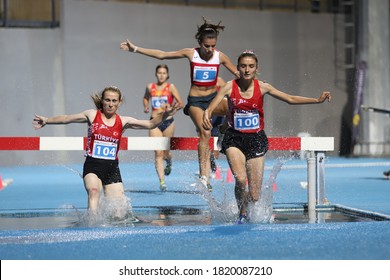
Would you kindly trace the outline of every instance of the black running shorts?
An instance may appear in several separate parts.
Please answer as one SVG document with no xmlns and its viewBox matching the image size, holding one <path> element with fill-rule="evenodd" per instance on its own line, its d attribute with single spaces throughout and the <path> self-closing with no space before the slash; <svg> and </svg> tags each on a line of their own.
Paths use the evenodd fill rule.
<svg viewBox="0 0 390 280">
<path fill-rule="evenodd" d="M 95 174 L 102 182 L 103 185 L 105 185 L 122 182 L 119 166 L 118 160 L 99 159 L 91 157 L 86 157 L 83 170 L 83 179 L 87 174 L 91 173 Z"/>
<path fill-rule="evenodd" d="M 187 101 L 187 103 L 183 111 L 184 111 L 184 114 L 189 115 L 189 110 L 190 106 L 198 107 L 204 110 L 206 110 L 214 97 L 217 95 L 217 92 L 215 92 L 207 96 L 188 96 Z"/>
<path fill-rule="evenodd" d="M 223 138 L 221 152 L 225 154 L 227 149 L 231 147 L 235 147 L 239 149 L 245 156 L 247 160 L 254 158 L 261 157 L 265 155 L 268 150 L 268 139 L 263 129 L 257 133 L 243 133 L 233 129 L 229 127 L 226 131 Z"/>
</svg>

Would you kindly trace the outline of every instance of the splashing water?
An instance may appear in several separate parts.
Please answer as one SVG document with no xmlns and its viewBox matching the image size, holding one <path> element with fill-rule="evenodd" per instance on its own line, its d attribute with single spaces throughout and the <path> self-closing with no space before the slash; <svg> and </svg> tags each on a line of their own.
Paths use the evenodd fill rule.
<svg viewBox="0 0 390 280">
<path fill-rule="evenodd" d="M 262 188 L 259 201 L 253 203 L 249 203 L 248 208 L 249 219 L 250 223 L 268 223 L 272 221 L 272 216 L 273 210 L 272 206 L 273 198 L 273 188 L 276 178 L 285 162 L 289 160 L 281 157 L 279 157 L 274 164 L 267 182 Z M 236 221 L 239 212 L 236 200 L 230 200 L 227 198 L 226 189 L 224 189 L 224 197 L 222 201 L 218 202 L 206 188 L 199 182 L 192 184 L 207 203 L 209 207 L 213 221 L 217 223 L 231 223 Z"/>
<path fill-rule="evenodd" d="M 121 226 L 134 226 L 134 223 L 139 221 L 134 217 L 132 210 L 131 202 L 129 197 L 109 198 L 102 196 L 99 205 L 99 209 L 97 213 L 92 212 L 88 210 L 83 216 L 81 220 L 81 226 L 92 227 L 98 227 Z"/>
<path fill-rule="evenodd" d="M 68 166 L 64 165 L 60 164 L 62 165 L 57 165 L 59 166 L 69 170 L 70 171 L 77 175 L 81 178 L 83 178 L 82 173 L 81 173 L 77 170 Z"/>
<path fill-rule="evenodd" d="M 278 158 L 274 164 L 267 182 L 262 188 L 260 198 L 257 202 L 253 203 L 249 203 L 248 208 L 249 215 L 249 219 L 251 223 L 268 223 L 272 221 L 272 214 L 273 210 L 272 206 L 273 198 L 273 186 L 275 182 L 277 176 L 281 169 L 283 165 L 287 160 L 283 158 Z"/>
<path fill-rule="evenodd" d="M 133 214 L 130 198 L 126 197 L 112 198 L 108 198 L 101 194 L 99 205 L 99 209 L 98 213 L 92 213 L 91 211 L 87 211 L 84 215 L 80 216 L 78 213 L 79 219 L 79 226 L 84 226 L 88 227 L 97 226 L 133 226 L 133 223 L 138 221 Z M 65 168 L 82 178 L 82 174 L 77 170 L 65 165 L 58 165 Z"/>
<path fill-rule="evenodd" d="M 210 210 L 211 216 L 214 223 L 230 223 L 235 221 L 237 217 L 238 213 L 238 208 L 235 200 L 229 200 L 227 197 L 227 193 L 224 187 L 224 196 L 222 201 L 218 202 L 212 195 L 210 191 L 203 186 L 201 182 L 197 182 L 197 183 L 190 185 L 195 188 L 206 202 Z"/>
<path fill-rule="evenodd" d="M 69 212 L 71 217 L 72 216 L 76 217 L 78 221 L 81 221 L 82 217 L 82 214 L 76 206 L 68 204 L 63 204 L 65 205 L 61 205 L 57 210 L 59 213 L 63 213 L 65 210 L 68 214 Z"/>
</svg>

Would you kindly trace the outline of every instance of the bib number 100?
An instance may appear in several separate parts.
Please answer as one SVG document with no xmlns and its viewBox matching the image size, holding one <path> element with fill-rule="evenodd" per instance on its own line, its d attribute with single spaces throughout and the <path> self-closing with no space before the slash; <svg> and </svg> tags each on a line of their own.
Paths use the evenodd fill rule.
<svg viewBox="0 0 390 280">
<path fill-rule="evenodd" d="M 239 130 L 247 130 L 258 129 L 259 127 L 259 115 L 257 114 L 242 114 L 236 113 L 234 116 L 234 124 L 236 129 Z"/>
</svg>

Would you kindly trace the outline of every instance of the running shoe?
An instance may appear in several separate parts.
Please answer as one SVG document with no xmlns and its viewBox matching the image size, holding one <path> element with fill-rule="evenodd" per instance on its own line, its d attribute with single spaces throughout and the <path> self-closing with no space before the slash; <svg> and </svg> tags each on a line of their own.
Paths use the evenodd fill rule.
<svg viewBox="0 0 390 280">
<path fill-rule="evenodd" d="M 200 177 L 199 180 L 202 186 L 206 189 L 211 192 L 212 191 L 212 187 L 210 183 L 208 182 L 207 181 L 206 175 L 205 177 L 204 175 Z"/>
<path fill-rule="evenodd" d="M 165 182 L 163 181 L 164 182 L 160 182 L 160 190 L 163 191 L 167 191 L 167 186 Z"/>
<path fill-rule="evenodd" d="M 383 172 L 383 175 L 388 179 L 390 179 L 390 170 L 388 171 Z"/>
<path fill-rule="evenodd" d="M 139 221 L 132 213 L 128 213 L 127 215 L 121 218 L 115 217 L 111 218 L 109 222 L 110 225 L 113 226 L 121 227 L 124 226 L 135 226 L 132 224 L 140 222 Z"/>
<path fill-rule="evenodd" d="M 246 215 L 244 215 L 240 214 L 238 219 L 236 223 L 239 224 L 245 224 L 249 223 L 249 217 Z"/>
<path fill-rule="evenodd" d="M 165 159 L 166 163 L 166 166 L 164 170 L 164 174 L 167 176 L 170 175 L 170 174 L 172 170 L 172 160 L 168 159 Z"/>
</svg>

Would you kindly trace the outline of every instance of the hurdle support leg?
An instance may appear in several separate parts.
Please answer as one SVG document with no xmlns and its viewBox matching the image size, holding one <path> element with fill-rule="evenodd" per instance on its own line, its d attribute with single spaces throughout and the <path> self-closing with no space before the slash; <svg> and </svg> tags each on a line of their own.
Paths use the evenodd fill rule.
<svg viewBox="0 0 390 280">
<path fill-rule="evenodd" d="M 316 153 L 315 151 L 316 163 L 316 197 L 317 205 L 323 205 L 327 203 L 326 201 L 325 192 L 325 152 L 321 151 L 317 151 Z"/>
<path fill-rule="evenodd" d="M 325 152 L 319 151 L 310 151 L 307 159 L 308 169 L 308 210 L 315 210 L 317 205 L 323 205 L 326 203 L 325 190 Z"/>
<path fill-rule="evenodd" d="M 308 189 L 307 187 L 308 194 L 307 192 L 308 198 L 308 211 L 310 212 L 315 211 L 316 207 L 316 163 L 315 152 L 313 151 L 309 151 L 309 157 L 307 158 L 308 172 L 307 176 L 308 178 Z"/>
</svg>

